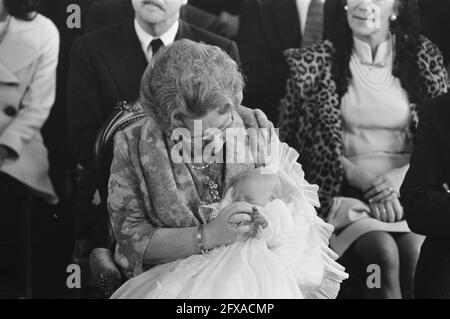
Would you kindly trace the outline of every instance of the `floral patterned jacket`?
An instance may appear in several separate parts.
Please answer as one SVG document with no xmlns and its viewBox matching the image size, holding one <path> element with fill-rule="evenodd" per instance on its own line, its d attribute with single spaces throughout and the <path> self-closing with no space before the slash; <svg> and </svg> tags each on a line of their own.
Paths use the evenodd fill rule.
<svg viewBox="0 0 450 319">
<path fill-rule="evenodd" d="M 332 56 L 334 49 L 333 45 L 329 40 L 308 48 L 286 50 L 285 55 L 290 68 L 290 73 L 284 98 L 280 102 L 280 115 L 278 125 L 280 132 L 280 139 L 295 149 L 300 153 L 307 180 L 311 183 L 320 185 L 319 195 L 321 203 L 320 213 L 322 218 L 326 218 L 332 205 L 333 198 L 340 195 L 344 177 L 344 172 L 340 158 L 343 153 L 340 101 L 336 83 L 332 76 Z M 432 98 L 444 94 L 448 89 L 448 75 L 443 63 L 443 59 L 439 49 L 426 38 L 421 37 L 421 48 L 418 58 L 418 64 L 421 72 L 426 80 L 427 92 L 426 98 Z M 417 107 L 412 107 L 412 116 L 416 126 L 418 121 Z"/>
<path fill-rule="evenodd" d="M 115 137 L 115 152 L 112 164 L 109 186 L 108 208 L 110 215 L 113 230 L 117 243 L 115 254 L 115 258 L 125 275 L 130 278 L 148 269 L 143 263 L 144 253 L 152 237 L 159 228 L 174 228 L 191 227 L 207 221 L 208 217 L 200 208 L 199 189 L 203 185 L 196 185 L 186 164 L 175 164 L 170 157 L 171 151 L 175 145 L 169 134 L 160 128 L 151 116 L 138 122 L 124 130 L 117 133 Z M 226 189 L 232 178 L 249 169 L 254 168 L 254 164 L 226 164 L 223 189 Z M 235 127 L 245 128 L 239 115 L 235 113 Z"/>
</svg>

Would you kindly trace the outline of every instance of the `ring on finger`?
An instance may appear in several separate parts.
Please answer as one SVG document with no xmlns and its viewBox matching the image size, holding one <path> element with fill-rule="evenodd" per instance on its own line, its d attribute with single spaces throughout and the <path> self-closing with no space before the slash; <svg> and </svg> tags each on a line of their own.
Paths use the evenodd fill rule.
<svg viewBox="0 0 450 319">
<path fill-rule="evenodd" d="M 387 217 L 387 210 L 384 208 L 380 208 L 380 220 L 385 221 L 386 221 Z"/>
</svg>

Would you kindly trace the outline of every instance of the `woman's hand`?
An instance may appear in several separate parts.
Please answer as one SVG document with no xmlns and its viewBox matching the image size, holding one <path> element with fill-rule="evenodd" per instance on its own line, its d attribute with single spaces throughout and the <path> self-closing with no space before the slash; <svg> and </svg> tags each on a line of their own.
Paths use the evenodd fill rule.
<svg viewBox="0 0 450 319">
<path fill-rule="evenodd" d="M 402 183 L 407 169 L 403 168 L 398 168 L 400 169 L 395 169 L 385 174 L 378 177 L 373 180 L 368 188 L 364 190 L 365 198 L 370 202 L 377 202 L 389 200 L 398 197 L 400 187 Z"/>
<path fill-rule="evenodd" d="M 265 154 L 261 150 L 265 150 L 265 147 L 259 148 L 259 145 L 266 144 L 273 140 L 272 139 L 273 134 L 277 135 L 277 133 L 272 122 L 268 120 L 268 119 L 264 112 L 259 109 L 250 109 L 241 105 L 237 110 L 238 113 L 241 117 L 247 130 L 248 141 L 253 158 L 257 164 L 261 164 L 265 163 Z"/>
<path fill-rule="evenodd" d="M 246 128 L 252 128 L 257 129 L 261 128 L 270 129 L 274 129 L 274 126 L 272 122 L 268 120 L 267 116 L 265 114 L 262 110 L 258 109 L 252 109 L 242 106 L 241 106 L 237 108 L 238 115 L 239 114 L 240 115 L 243 121 Z"/>
<path fill-rule="evenodd" d="M 252 219 L 253 207 L 251 204 L 243 202 L 237 202 L 225 207 L 212 222 L 204 226 L 204 244 L 206 249 L 211 249 L 219 246 L 231 244 L 240 234 L 249 233 L 252 229 L 251 225 Z"/>
<path fill-rule="evenodd" d="M 371 212 L 372 217 L 384 222 L 394 223 L 402 220 L 404 216 L 404 211 L 402 206 L 398 198 L 390 200 L 381 202 L 374 202 L 370 204 Z"/>
</svg>

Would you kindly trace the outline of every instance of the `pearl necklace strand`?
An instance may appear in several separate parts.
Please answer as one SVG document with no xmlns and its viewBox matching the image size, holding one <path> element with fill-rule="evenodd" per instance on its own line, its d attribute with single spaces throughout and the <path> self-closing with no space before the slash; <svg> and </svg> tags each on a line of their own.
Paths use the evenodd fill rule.
<svg viewBox="0 0 450 319">
<path fill-rule="evenodd" d="M 212 161 L 211 163 L 207 163 L 202 165 L 195 166 L 197 165 L 191 164 L 191 167 L 195 170 L 203 170 L 209 167 L 214 163 Z"/>
</svg>

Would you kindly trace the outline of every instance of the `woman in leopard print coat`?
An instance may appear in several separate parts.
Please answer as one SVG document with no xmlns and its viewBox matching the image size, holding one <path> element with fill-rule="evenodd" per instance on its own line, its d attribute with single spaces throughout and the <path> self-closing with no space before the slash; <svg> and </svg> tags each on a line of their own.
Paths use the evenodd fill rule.
<svg viewBox="0 0 450 319">
<path fill-rule="evenodd" d="M 335 226 L 335 250 L 342 255 L 348 250 L 361 258 L 365 265 L 376 264 L 381 266 L 381 289 L 367 290 L 368 296 L 392 298 L 411 297 L 414 271 L 423 238 L 410 232 L 404 220 L 403 211 L 398 194 L 399 187 L 408 168 L 404 160 L 409 158 L 414 132 L 419 119 L 420 108 L 427 100 L 445 93 L 448 88 L 448 78 L 439 49 L 427 39 L 419 35 L 417 23 L 417 0 L 343 0 L 341 25 L 336 27 L 336 36 L 309 48 L 286 50 L 285 55 L 291 71 L 287 84 L 286 95 L 280 102 L 280 116 L 278 124 L 281 139 L 299 151 L 308 181 L 320 185 L 321 216 Z M 402 148 L 393 151 L 382 149 L 382 164 L 372 161 L 377 166 L 391 165 L 390 171 L 366 172 L 361 161 L 352 161 L 351 154 L 357 147 L 366 149 L 371 147 L 370 143 L 380 143 L 372 132 L 382 130 L 378 126 L 397 120 L 404 126 L 397 132 L 392 127 L 383 127 L 383 146 L 395 144 Z M 394 166 L 392 158 L 401 158 L 403 162 Z M 367 156 L 373 160 L 375 154 L 368 152 Z M 394 140 L 386 142 L 386 136 L 390 136 Z M 348 145 L 354 140 L 358 140 L 355 145 Z M 363 119 L 371 123 L 361 123 Z M 371 129 L 363 130 L 365 125 Z M 355 118 L 354 113 L 362 116 Z"/>
</svg>

